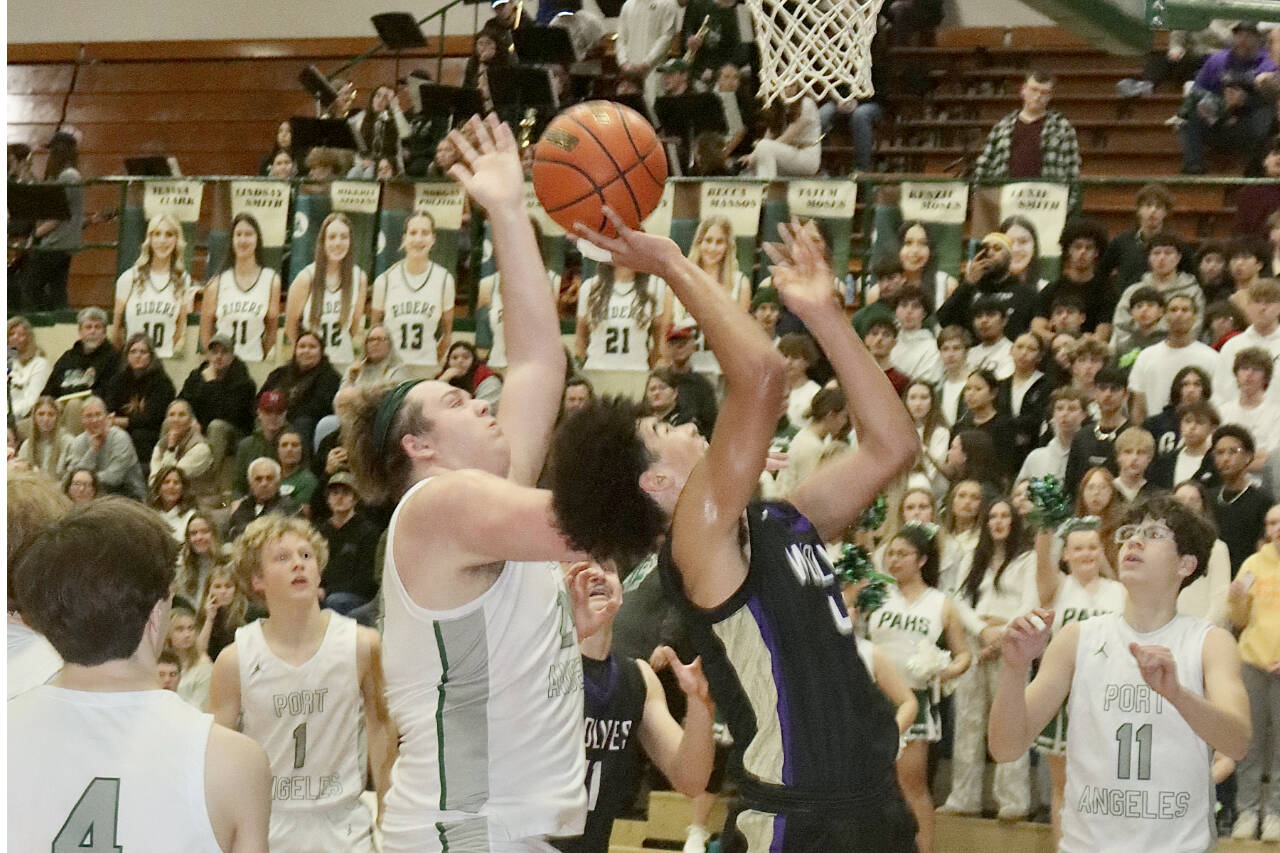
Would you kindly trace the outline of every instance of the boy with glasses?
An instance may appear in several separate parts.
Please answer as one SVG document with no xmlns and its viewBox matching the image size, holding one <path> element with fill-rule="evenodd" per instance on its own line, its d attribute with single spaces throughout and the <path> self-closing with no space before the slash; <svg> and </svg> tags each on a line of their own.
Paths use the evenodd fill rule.
<svg viewBox="0 0 1280 853">
<path fill-rule="evenodd" d="M 1213 820 L 1214 792 L 1209 762 L 1213 748 L 1239 761 L 1249 745 L 1251 728 L 1238 651 L 1230 634 L 1202 620 L 1176 614 L 1177 593 L 1204 572 L 1215 535 L 1210 524 L 1170 497 L 1158 497 L 1135 504 L 1114 536 L 1120 544 L 1119 578 L 1129 595 L 1125 611 L 1067 625 L 1049 642 L 1054 612 L 1040 607 L 1010 622 L 1001 641 L 1002 673 L 989 721 L 988 744 L 996 761 L 1016 760 L 1066 700 L 1073 734 L 1067 748 L 1067 773 L 1060 851 L 1203 851 L 1214 846 Z M 1031 662 L 1044 654 L 1036 678 L 1026 685 Z"/>
<path fill-rule="evenodd" d="M 1229 423 L 1214 431 L 1212 443 L 1214 464 L 1219 478 L 1219 487 L 1210 491 L 1210 507 L 1219 530 L 1219 535 L 1228 547 L 1231 563 L 1231 574 L 1234 578 L 1244 560 L 1253 554 L 1262 533 L 1265 515 L 1273 500 L 1269 493 L 1253 483 L 1249 470 L 1256 450 L 1255 441 L 1248 429 L 1238 424 Z"/>
</svg>

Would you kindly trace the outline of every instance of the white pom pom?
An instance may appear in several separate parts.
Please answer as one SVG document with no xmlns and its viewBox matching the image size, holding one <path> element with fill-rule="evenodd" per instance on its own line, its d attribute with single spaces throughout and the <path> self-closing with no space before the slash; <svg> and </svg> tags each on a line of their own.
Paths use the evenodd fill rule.
<svg viewBox="0 0 1280 853">
<path fill-rule="evenodd" d="M 1032 626 L 1037 632 L 1045 630 L 1046 625 L 1043 619 L 1034 613 L 1029 613 L 1027 617 Z"/>
</svg>

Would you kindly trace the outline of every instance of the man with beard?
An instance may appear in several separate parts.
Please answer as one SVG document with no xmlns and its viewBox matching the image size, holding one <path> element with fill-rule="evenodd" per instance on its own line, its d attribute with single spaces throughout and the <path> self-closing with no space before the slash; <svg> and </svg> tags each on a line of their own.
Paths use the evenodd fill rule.
<svg viewBox="0 0 1280 853">
<path fill-rule="evenodd" d="M 1033 288 L 1020 282 L 1009 273 L 1012 247 L 1011 241 L 1002 232 L 992 232 L 984 237 L 980 249 L 967 266 L 963 282 L 937 311 L 938 326 L 957 325 L 968 329 L 972 326 L 974 304 L 981 297 L 988 297 L 1004 306 L 1007 319 L 1005 334 L 1013 339 L 1028 330 L 1037 307 L 1037 295 Z"/>
</svg>

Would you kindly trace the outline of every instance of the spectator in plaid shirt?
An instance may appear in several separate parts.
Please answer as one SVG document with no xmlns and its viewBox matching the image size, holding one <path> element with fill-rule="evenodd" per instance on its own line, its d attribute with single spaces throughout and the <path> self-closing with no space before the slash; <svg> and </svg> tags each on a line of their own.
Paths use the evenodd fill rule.
<svg viewBox="0 0 1280 853">
<path fill-rule="evenodd" d="M 974 167 L 974 176 L 976 180 L 1011 178 L 1038 179 L 1049 181 L 1071 182 L 1079 178 L 1080 160 L 1077 138 L 1074 129 L 1064 116 L 1047 108 L 1054 91 L 1055 77 L 1043 71 L 1031 71 L 1019 91 L 1023 102 L 1022 108 L 1004 117 L 994 126 Z"/>
</svg>

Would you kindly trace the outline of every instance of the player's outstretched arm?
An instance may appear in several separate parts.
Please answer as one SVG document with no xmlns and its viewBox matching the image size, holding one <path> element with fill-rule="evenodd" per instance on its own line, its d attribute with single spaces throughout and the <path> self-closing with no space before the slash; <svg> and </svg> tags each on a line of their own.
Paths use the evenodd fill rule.
<svg viewBox="0 0 1280 853">
<path fill-rule="evenodd" d="M 713 734 L 714 708 L 699 658 L 688 665 L 682 664 L 672 647 L 664 646 L 655 651 L 655 659 L 671 668 L 688 700 L 684 728 L 671 716 L 662 686 L 650 665 L 643 661 L 638 661 L 646 684 L 646 699 L 639 737 L 646 754 L 671 782 L 674 789 L 691 798 L 704 792 L 713 767 L 715 748 Z"/>
<path fill-rule="evenodd" d="M 1030 748 L 1036 736 L 1053 717 L 1067 697 L 1072 682 L 1079 631 L 1077 622 L 1066 625 L 1050 643 L 1049 637 L 1054 618 L 1053 610 L 1037 609 L 1010 622 L 1002 637 L 1001 646 L 1002 666 L 996 693 L 992 703 L 987 735 L 990 754 L 998 762 L 1009 762 L 1017 759 Z M 1035 679 L 1028 686 L 1027 675 L 1031 664 L 1042 652 L 1044 656 Z"/>
<path fill-rule="evenodd" d="M 450 167 L 449 172 L 486 211 L 491 225 L 504 309 L 506 344 L 508 361 L 498 418 L 511 446 L 510 480 L 525 485 L 533 485 L 541 472 L 562 397 L 565 363 L 555 302 L 548 289 L 545 267 L 525 207 L 523 174 L 517 145 L 508 126 L 491 113 L 483 122 L 474 116 L 466 127 L 476 140 L 474 145 L 462 132 L 452 131 L 449 138 L 460 152 L 461 160 Z"/>
<path fill-rule="evenodd" d="M 662 277 L 698 324 L 719 359 L 728 390 L 706 455 L 696 466 L 683 489 L 672 520 L 673 553 L 691 601 L 703 607 L 716 607 L 740 587 L 747 574 L 737 538 L 740 517 L 757 488 L 785 393 L 785 363 L 759 325 L 729 298 L 722 287 L 686 258 L 672 240 L 628 229 L 612 211 L 604 208 L 620 235 L 610 239 L 579 225 L 580 234 L 614 254 L 619 264 Z"/>
<path fill-rule="evenodd" d="M 814 471 L 800 483 L 788 498 L 810 521 L 824 541 L 833 541 L 895 476 L 911 463 L 920 447 L 912 422 L 887 377 L 863 346 L 830 292 L 833 275 L 823 256 L 820 234 L 812 223 L 803 225 L 795 221 L 778 226 L 783 244 L 765 244 L 773 263 L 772 278 L 785 305 L 804 322 L 829 360 L 848 401 L 849 416 L 858 426 L 858 450 L 838 456 Z"/>
<path fill-rule="evenodd" d="M 363 626 L 358 629 L 358 665 L 364 709 L 368 758 L 377 799 L 379 820 L 383 812 L 383 803 L 390 784 L 390 772 L 398 751 L 397 734 L 385 700 L 385 681 L 382 664 L 381 638 L 375 630 Z"/>
<path fill-rule="evenodd" d="M 225 853 L 267 853 L 271 797 L 271 773 L 267 757 L 261 746 L 245 735 L 214 724 L 211 728 L 206 754 L 205 781 L 206 805 L 216 840 Z"/>
<path fill-rule="evenodd" d="M 1205 638 L 1202 654 L 1204 697 L 1185 689 L 1178 681 L 1176 663 L 1171 652 L 1163 646 L 1143 646 L 1131 643 L 1130 650 L 1137 661 L 1143 678 L 1150 687 L 1170 702 L 1197 735 L 1212 747 L 1236 761 L 1243 760 L 1252 736 L 1249 702 L 1241 677 L 1241 662 L 1235 640 L 1223 629 L 1214 627 Z"/>
<path fill-rule="evenodd" d="M 215 723 L 234 731 L 238 730 L 241 711 L 241 693 L 237 646 L 233 643 L 223 649 L 218 656 L 211 675 L 208 704 L 208 711 L 214 715 Z"/>
</svg>

